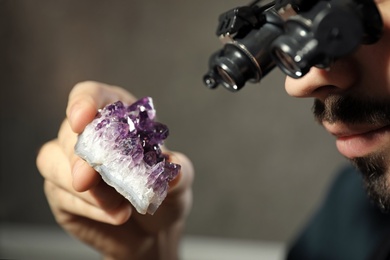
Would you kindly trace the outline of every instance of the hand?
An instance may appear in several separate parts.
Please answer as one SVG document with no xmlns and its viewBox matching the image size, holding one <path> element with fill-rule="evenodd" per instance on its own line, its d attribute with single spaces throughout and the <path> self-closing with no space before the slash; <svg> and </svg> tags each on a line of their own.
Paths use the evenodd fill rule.
<svg viewBox="0 0 390 260">
<path fill-rule="evenodd" d="M 77 134 L 81 133 L 87 124 L 92 121 L 98 109 L 109 103 L 119 100 L 129 104 L 136 100 L 131 94 L 118 87 L 110 86 L 95 82 L 84 82 L 76 85 L 70 93 L 66 113 L 67 117 L 62 124 L 57 138 L 43 145 L 37 157 L 37 166 L 44 179 L 45 194 L 57 222 L 68 232 L 77 238 L 95 248 L 107 259 L 177 259 L 180 236 L 192 203 L 192 192 L 191 187 L 194 173 L 192 165 L 188 158 L 181 153 L 169 152 L 171 161 L 182 166 L 181 171 L 176 179 L 171 182 L 167 197 L 154 215 L 140 215 L 132 207 L 129 202 L 101 179 L 100 175 L 84 161 L 74 154 L 74 148 L 77 138 Z"/>
</svg>

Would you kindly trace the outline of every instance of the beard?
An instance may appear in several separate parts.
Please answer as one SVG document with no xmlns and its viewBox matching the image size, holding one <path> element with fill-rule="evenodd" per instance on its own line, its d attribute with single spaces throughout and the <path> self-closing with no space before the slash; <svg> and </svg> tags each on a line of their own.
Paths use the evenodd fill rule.
<svg viewBox="0 0 390 260">
<path fill-rule="evenodd" d="M 335 94 L 328 97 L 322 102 L 316 99 L 313 106 L 313 112 L 316 119 L 319 123 L 325 122 L 334 123 L 338 122 L 351 125 L 356 124 L 372 124 L 380 126 L 390 125 L 390 100 L 364 100 L 350 96 L 343 96 Z M 350 159 L 352 163 L 362 174 L 365 188 L 371 200 L 378 205 L 381 210 L 385 212 L 390 212 L 390 159 L 389 152 L 384 149 L 373 153 L 363 157 L 359 157 Z M 387 147 L 389 150 L 390 144 Z"/>
<path fill-rule="evenodd" d="M 362 174 L 365 187 L 368 195 L 373 202 L 379 207 L 381 211 L 388 213 L 390 212 L 390 196 L 389 183 L 388 179 L 390 174 L 388 169 L 388 165 L 386 168 L 386 161 L 384 157 L 379 154 L 377 155 L 370 155 L 370 156 L 351 159 L 353 165 L 359 169 Z"/>
</svg>

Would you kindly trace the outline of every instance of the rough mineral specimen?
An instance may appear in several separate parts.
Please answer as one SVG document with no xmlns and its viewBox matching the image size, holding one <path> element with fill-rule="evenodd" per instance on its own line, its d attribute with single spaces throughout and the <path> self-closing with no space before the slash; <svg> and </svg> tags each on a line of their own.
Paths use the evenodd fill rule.
<svg viewBox="0 0 390 260">
<path fill-rule="evenodd" d="M 75 149 L 76 154 L 88 162 L 102 177 L 105 182 L 113 187 L 121 194 L 130 201 L 139 213 L 143 214 L 147 213 L 151 214 L 155 212 L 166 196 L 170 181 L 176 177 L 180 169 L 180 165 L 170 163 L 162 152 L 160 148 L 169 133 L 168 127 L 154 120 L 156 113 L 151 97 L 145 97 L 129 106 L 124 105 L 120 100 L 99 110 L 95 118 L 79 136 Z"/>
</svg>

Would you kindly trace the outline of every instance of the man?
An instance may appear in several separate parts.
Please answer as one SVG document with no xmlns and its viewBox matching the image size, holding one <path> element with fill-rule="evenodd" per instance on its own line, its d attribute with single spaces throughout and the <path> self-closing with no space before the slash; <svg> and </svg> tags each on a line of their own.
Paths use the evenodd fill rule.
<svg viewBox="0 0 390 260">
<path fill-rule="evenodd" d="M 98 250 L 106 259 L 177 259 L 180 236 L 191 205 L 191 185 L 194 173 L 190 161 L 182 154 L 173 152 L 172 161 L 182 165 L 182 170 L 177 180 L 173 183 L 166 199 L 157 213 L 153 216 L 141 216 L 131 209 L 130 204 L 100 180 L 99 175 L 73 152 L 76 137 L 93 118 L 97 109 L 106 104 L 120 99 L 128 103 L 135 100 L 130 94 L 120 88 L 93 82 L 85 82 L 79 84 L 71 91 L 67 108 L 67 117 L 59 131 L 58 138 L 45 144 L 38 155 L 37 162 L 38 167 L 45 180 L 45 191 L 52 211 L 60 225 L 71 234 Z M 292 97 L 311 97 L 315 99 L 314 113 L 317 119 L 330 133 L 336 136 L 338 150 L 357 165 L 363 174 L 368 192 L 384 211 L 390 208 L 390 117 L 390 0 L 376 0 L 384 22 L 384 34 L 375 45 L 362 46 L 350 56 L 336 61 L 328 70 L 314 68 L 303 78 L 296 80 L 288 78 L 286 82 L 286 90 Z M 309 233 L 305 231 L 292 250 L 290 257 L 294 257 L 294 252 L 316 249 L 307 244 L 308 240 L 303 239 Z M 322 248 L 312 258 L 307 254 L 298 259 L 321 259 Z M 318 232 L 312 232 L 318 225 L 314 224 L 308 227 L 308 232 L 317 236 Z M 387 252 L 379 248 L 377 252 Z M 364 223 L 371 220 L 363 219 Z M 374 243 L 380 243 L 380 238 Z M 348 249 L 340 247 L 341 251 Z"/>
<path fill-rule="evenodd" d="M 315 99 L 313 110 L 316 119 L 328 132 L 336 137 L 336 144 L 339 152 L 349 159 L 359 170 L 362 174 L 365 187 L 370 198 L 385 212 L 390 211 L 390 28 L 390 1 L 386 0 L 376 1 L 382 16 L 384 24 L 384 32 L 380 41 L 373 45 L 363 45 L 353 54 L 337 61 L 327 70 L 313 68 L 305 77 L 295 80 L 287 77 L 286 84 L 286 90 L 289 95 L 296 97 L 311 97 Z M 369 203 L 365 195 L 361 191 L 361 184 L 357 174 L 351 169 L 345 171 L 338 177 L 322 207 L 312 220 L 291 250 L 289 257 L 293 259 L 366 259 L 370 255 L 376 259 L 387 259 L 390 255 L 390 250 L 384 246 L 377 246 L 381 243 L 389 244 L 389 237 L 385 237 L 390 231 L 389 216 L 381 213 Z"/>
</svg>

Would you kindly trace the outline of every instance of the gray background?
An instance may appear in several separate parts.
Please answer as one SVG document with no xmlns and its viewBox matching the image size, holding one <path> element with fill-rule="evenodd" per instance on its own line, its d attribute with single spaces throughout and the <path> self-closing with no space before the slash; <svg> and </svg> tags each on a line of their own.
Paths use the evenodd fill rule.
<svg viewBox="0 0 390 260">
<path fill-rule="evenodd" d="M 125 87 L 137 96 L 153 96 L 160 120 L 170 127 L 171 134 L 167 142 L 168 148 L 186 153 L 195 164 L 194 205 L 187 227 L 186 234 L 288 242 L 304 223 L 320 201 L 334 173 L 344 161 L 335 149 L 333 138 L 314 122 L 311 112 L 312 99 L 293 99 L 286 94 L 284 88 L 284 75 L 276 69 L 259 84 L 249 85 L 238 93 L 233 94 L 223 89 L 209 90 L 202 85 L 201 78 L 206 71 L 209 55 L 222 46 L 214 34 L 219 13 L 248 1 L 221 0 L 217 1 L 196 1 L 180 0 L 148 1 L 42 0 L 38 1 L 20 0 L 0 0 L 0 99 L 1 140 L 0 219 L 2 223 L 39 224 L 55 225 L 42 191 L 42 178 L 36 169 L 35 158 L 40 145 L 56 136 L 57 129 L 64 116 L 68 93 L 75 83 L 85 80 L 96 80 Z"/>
</svg>

